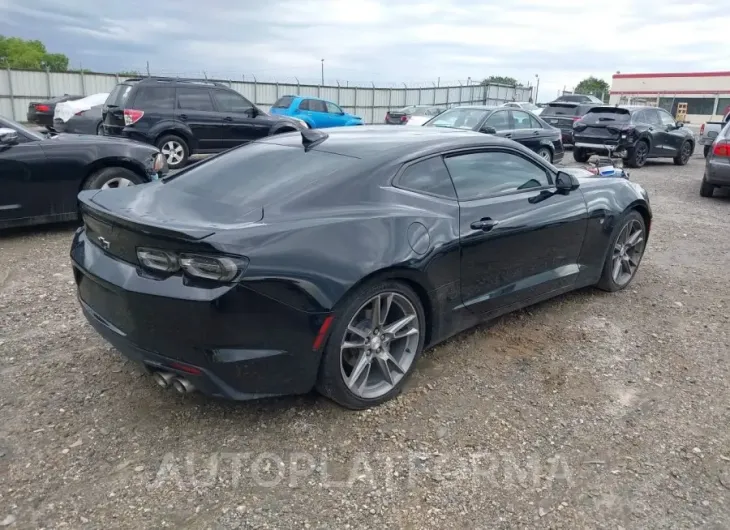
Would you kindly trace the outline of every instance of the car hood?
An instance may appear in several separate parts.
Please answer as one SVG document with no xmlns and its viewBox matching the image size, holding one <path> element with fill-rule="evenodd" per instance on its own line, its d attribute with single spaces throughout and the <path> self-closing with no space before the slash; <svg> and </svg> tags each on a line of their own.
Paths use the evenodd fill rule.
<svg viewBox="0 0 730 530">
<path fill-rule="evenodd" d="M 132 145 L 141 148 L 145 148 L 153 152 L 159 151 L 156 147 L 144 143 L 129 139 L 118 137 L 91 135 L 71 134 L 64 133 L 52 136 L 43 140 L 44 144 L 49 145 L 53 145 L 61 143 L 66 144 L 74 144 L 90 146 L 95 145 L 117 145 L 121 144 Z"/>
</svg>

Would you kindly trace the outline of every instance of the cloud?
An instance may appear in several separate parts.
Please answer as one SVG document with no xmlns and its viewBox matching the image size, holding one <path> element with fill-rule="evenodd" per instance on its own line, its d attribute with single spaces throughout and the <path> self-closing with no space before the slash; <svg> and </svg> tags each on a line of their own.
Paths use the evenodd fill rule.
<svg viewBox="0 0 730 530">
<path fill-rule="evenodd" d="M 174 75 L 213 75 L 238 79 L 243 75 L 290 83 L 297 76 L 302 82 L 319 80 L 323 58 L 328 82 L 422 83 L 479 80 L 490 75 L 508 75 L 526 83 L 541 77 L 541 94 L 548 98 L 565 86 L 570 88 L 589 74 L 609 80 L 613 72 L 726 70 L 730 55 L 724 41 L 724 29 L 730 26 L 730 13 L 711 2 L 688 2 L 681 0 L 613 0 L 609 3 L 592 0 L 512 0 L 508 3 L 486 0 L 270 0 L 262 2 L 179 0 L 128 0 L 114 3 L 95 0 L 23 0 L 0 0 L 0 33 L 40 39 L 53 51 L 65 52 L 75 64 L 101 71 L 144 70 L 148 61 L 153 72 Z"/>
</svg>

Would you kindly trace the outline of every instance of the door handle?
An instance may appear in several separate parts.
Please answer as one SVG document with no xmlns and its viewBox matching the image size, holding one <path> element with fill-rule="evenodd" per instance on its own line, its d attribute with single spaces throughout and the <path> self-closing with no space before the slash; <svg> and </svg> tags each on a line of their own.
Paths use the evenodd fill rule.
<svg viewBox="0 0 730 530">
<path fill-rule="evenodd" d="M 535 130 L 533 133 L 533 135 L 539 135 L 540 133 L 540 131 L 539 130 Z"/>
<path fill-rule="evenodd" d="M 181 114 L 177 116 L 182 120 L 187 120 L 188 118 L 189 117 L 185 114 Z"/>
<path fill-rule="evenodd" d="M 499 221 L 488 218 L 482 218 L 481 220 L 477 221 L 471 223 L 470 227 L 475 230 L 489 231 L 499 224 Z"/>
<path fill-rule="evenodd" d="M 229 116 L 228 116 L 224 118 L 224 121 L 228 122 L 232 122 L 233 120 L 233 118 Z"/>
<path fill-rule="evenodd" d="M 511 138 L 512 134 L 513 133 L 505 133 L 504 137 L 505 136 L 507 138 Z"/>
<path fill-rule="evenodd" d="M 653 131 L 654 129 L 655 128 L 651 126 L 648 128 L 649 131 Z"/>
</svg>

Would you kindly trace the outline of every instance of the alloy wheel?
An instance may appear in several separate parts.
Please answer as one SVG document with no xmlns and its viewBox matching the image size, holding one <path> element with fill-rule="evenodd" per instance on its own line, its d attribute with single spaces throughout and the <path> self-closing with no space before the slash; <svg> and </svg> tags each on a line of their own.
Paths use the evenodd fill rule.
<svg viewBox="0 0 730 530">
<path fill-rule="evenodd" d="M 165 156 L 169 165 L 174 166 L 178 164 L 183 160 L 184 154 L 184 148 L 179 142 L 175 141 L 169 141 L 162 145 L 161 153 Z"/>
<path fill-rule="evenodd" d="M 680 156 L 683 163 L 685 163 L 689 160 L 691 151 L 691 147 L 689 143 L 685 141 L 685 143 L 682 147 L 682 151 Z"/>
<path fill-rule="evenodd" d="M 101 190 L 111 189 L 122 188 L 135 185 L 134 183 L 128 179 L 121 177 L 116 177 L 111 179 L 110 179 L 102 185 Z"/>
<path fill-rule="evenodd" d="M 374 296 L 358 309 L 349 323 L 340 348 L 340 362 L 341 374 L 345 383 L 351 392 L 360 398 L 373 399 L 380 397 L 392 390 L 408 372 L 415 358 L 419 343 L 420 323 L 415 307 L 405 296 L 395 292 L 385 292 Z"/>
<path fill-rule="evenodd" d="M 637 166 L 643 166 L 646 161 L 648 154 L 648 147 L 642 140 L 637 147 L 636 160 Z"/>
<path fill-rule="evenodd" d="M 549 150 L 544 148 L 538 152 L 538 156 L 539 156 L 543 159 L 549 162 L 551 162 L 551 155 Z"/>
<path fill-rule="evenodd" d="M 626 285 L 633 277 L 637 269 L 643 253 L 644 247 L 644 235 L 641 223 L 637 219 L 632 219 L 622 228 L 616 241 L 614 246 L 612 258 L 612 276 L 613 280 L 617 285 L 622 286 Z"/>
</svg>

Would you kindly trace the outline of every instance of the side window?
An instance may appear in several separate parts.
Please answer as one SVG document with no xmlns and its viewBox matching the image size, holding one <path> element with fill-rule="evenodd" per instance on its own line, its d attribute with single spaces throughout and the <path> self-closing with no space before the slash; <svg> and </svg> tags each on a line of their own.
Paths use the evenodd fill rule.
<svg viewBox="0 0 730 530">
<path fill-rule="evenodd" d="M 534 163 L 516 154 L 503 151 L 490 151 L 458 155 L 446 158 L 445 162 L 453 181 L 459 201 L 463 201 L 507 193 L 515 191 L 541 187 L 550 185 L 546 170 Z"/>
<path fill-rule="evenodd" d="M 398 179 L 396 183 L 397 187 L 453 199 L 456 199 L 455 190 L 448 172 L 441 157 L 437 156 L 420 162 L 415 163 L 407 167 Z"/>
<path fill-rule="evenodd" d="M 514 125 L 514 129 L 527 129 L 532 128 L 531 121 L 531 116 L 527 113 L 523 111 L 514 110 L 511 111 Z"/>
<path fill-rule="evenodd" d="M 657 110 L 657 111 L 659 115 L 660 121 L 664 126 L 675 125 L 675 119 L 667 112 L 663 110 Z"/>
<path fill-rule="evenodd" d="M 177 87 L 177 108 L 183 110 L 209 111 L 211 112 L 215 111 L 208 89 L 181 87 Z"/>
<path fill-rule="evenodd" d="M 310 100 L 305 99 L 300 101 L 299 106 L 299 110 L 306 111 L 311 110 L 310 107 Z"/>
<path fill-rule="evenodd" d="M 294 97 L 290 96 L 283 96 L 277 100 L 272 107 L 273 108 L 281 108 L 285 109 L 289 108 L 289 107 L 294 99 Z"/>
<path fill-rule="evenodd" d="M 648 124 L 650 123 L 646 111 L 638 111 L 634 116 L 634 122 L 644 124 Z"/>
<path fill-rule="evenodd" d="M 541 124 L 534 116 L 530 115 L 530 122 L 531 128 L 536 129 L 542 129 L 543 127 Z"/>
<path fill-rule="evenodd" d="M 657 111 L 653 109 L 646 109 L 644 112 L 649 124 L 657 126 L 661 126 L 661 121 Z"/>
<path fill-rule="evenodd" d="M 344 114 L 344 113 L 341 108 L 336 105 L 335 104 L 330 102 L 326 102 L 326 104 L 327 112 L 331 114 Z"/>
<path fill-rule="evenodd" d="M 324 101 L 318 100 L 309 100 L 310 111 L 311 110 L 317 112 L 328 113 L 327 108 Z"/>
<path fill-rule="evenodd" d="M 496 111 L 486 120 L 485 125 L 493 127 L 497 132 L 507 130 L 511 129 L 510 128 L 507 111 Z"/>
<path fill-rule="evenodd" d="M 171 86 L 141 86 L 137 91 L 132 104 L 135 106 L 145 108 L 164 108 L 172 110 L 174 108 L 175 92 L 175 88 Z"/>
<path fill-rule="evenodd" d="M 219 110 L 222 112 L 239 113 L 244 113 L 250 110 L 253 106 L 248 100 L 236 93 L 220 90 L 216 90 L 214 93 L 214 97 Z"/>
</svg>

